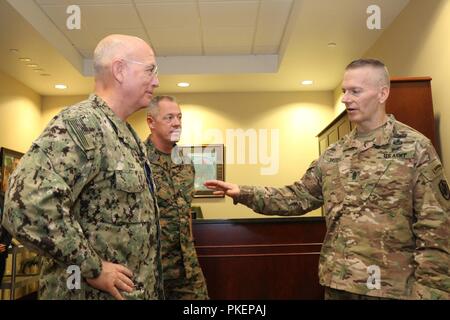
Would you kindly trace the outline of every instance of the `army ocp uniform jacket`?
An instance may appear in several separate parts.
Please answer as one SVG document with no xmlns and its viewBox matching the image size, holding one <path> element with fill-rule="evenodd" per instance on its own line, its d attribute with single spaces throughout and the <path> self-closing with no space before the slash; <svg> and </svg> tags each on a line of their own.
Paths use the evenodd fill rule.
<svg viewBox="0 0 450 320">
<path fill-rule="evenodd" d="M 300 215 L 323 205 L 327 229 L 319 261 L 319 276 L 321 285 L 358 294 L 398 299 L 450 299 L 450 193 L 440 160 L 428 139 L 413 129 L 397 121 L 391 115 L 385 125 L 366 136 L 357 136 L 356 129 L 326 150 L 317 160 L 312 163 L 301 180 L 283 188 L 241 186 L 241 192 L 235 202 L 243 203 L 259 213 L 278 215 Z"/>
</svg>

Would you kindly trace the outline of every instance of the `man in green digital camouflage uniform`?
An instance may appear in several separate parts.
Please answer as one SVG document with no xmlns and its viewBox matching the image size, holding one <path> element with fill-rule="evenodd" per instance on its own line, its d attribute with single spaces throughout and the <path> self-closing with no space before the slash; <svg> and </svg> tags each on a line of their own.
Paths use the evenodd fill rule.
<svg viewBox="0 0 450 320">
<path fill-rule="evenodd" d="M 162 255 L 164 286 L 165 295 L 167 299 L 208 299 L 207 289 L 205 279 L 199 264 L 192 237 L 191 213 L 190 209 L 194 191 L 194 167 L 187 157 L 183 157 L 175 143 L 179 141 L 182 127 L 181 121 L 182 114 L 178 104 L 172 96 L 158 96 L 151 100 L 147 121 L 152 133 L 145 142 L 157 190 L 158 205 L 160 209 L 160 216 Z"/>
<path fill-rule="evenodd" d="M 148 105 L 155 87 L 159 85 L 156 71 L 155 56 L 149 45 L 139 38 L 120 35 L 110 35 L 99 42 L 94 52 L 95 92 L 86 100 L 66 108 L 53 118 L 25 155 L 11 177 L 9 188 L 6 194 L 3 224 L 12 235 L 28 247 L 45 256 L 40 278 L 39 299 L 154 299 L 163 298 L 159 244 L 158 210 L 145 147 L 126 120 L 132 113 Z M 81 277 L 77 278 L 77 268 Z"/>
<path fill-rule="evenodd" d="M 8 248 L 12 240 L 10 234 L 9 234 L 4 227 L 0 226 L 0 283 L 1 285 L 2 281 L 6 267 L 6 265 L 8 254 Z M 3 210 L 4 196 L 3 192 L 0 191 L 0 221 L 3 214 Z"/>
<path fill-rule="evenodd" d="M 440 160 L 429 140 L 417 131 L 395 120 L 393 116 L 385 114 L 385 103 L 389 93 L 389 75 L 383 63 L 372 59 L 361 59 L 353 62 L 347 66 L 342 85 L 343 93 L 342 101 L 346 106 L 349 118 L 356 126 L 352 132 L 328 148 L 317 160 L 312 163 L 303 177 L 292 185 L 281 188 L 241 186 L 212 180 L 205 184 L 211 188 L 233 197 L 235 203 L 241 203 L 262 214 L 283 215 L 300 215 L 323 205 L 327 229 L 319 261 L 319 281 L 325 288 L 325 299 L 450 299 L 450 213 L 450 193 Z"/>
</svg>

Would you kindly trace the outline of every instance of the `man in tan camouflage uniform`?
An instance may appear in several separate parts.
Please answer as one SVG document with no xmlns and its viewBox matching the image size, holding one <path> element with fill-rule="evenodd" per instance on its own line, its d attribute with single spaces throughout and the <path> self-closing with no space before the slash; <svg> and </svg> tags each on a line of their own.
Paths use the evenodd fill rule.
<svg viewBox="0 0 450 320">
<path fill-rule="evenodd" d="M 86 100 L 66 108 L 53 118 L 41 135 L 32 145 L 11 177 L 9 187 L 5 197 L 5 208 L 3 224 L 14 236 L 25 245 L 46 257 L 41 271 L 39 295 L 41 299 L 162 299 L 162 283 L 159 253 L 159 236 L 158 213 L 150 169 L 144 145 L 126 120 L 134 112 L 148 105 L 154 90 L 159 84 L 156 72 L 155 56 L 149 45 L 139 38 L 120 35 L 111 35 L 99 42 L 94 52 L 95 92 Z M 77 290 L 77 279 L 67 277 L 78 274 L 70 266 L 78 267 L 81 274 L 81 288 Z"/>
<path fill-rule="evenodd" d="M 388 72 L 383 63 L 377 60 L 368 59 L 354 61 L 347 66 L 342 85 L 343 93 L 342 101 L 346 106 L 349 118 L 356 126 L 352 132 L 328 148 L 318 159 L 312 163 L 303 177 L 292 185 L 281 188 L 238 186 L 234 184 L 211 181 L 206 183 L 210 188 L 233 197 L 235 203 L 241 203 L 262 214 L 283 215 L 300 215 L 323 205 L 327 229 L 319 261 L 319 281 L 325 288 L 325 296 L 329 299 L 361 299 L 380 298 L 403 299 L 450 299 L 450 245 L 450 194 L 441 163 L 429 139 L 413 129 L 395 120 L 393 116 L 385 114 L 385 102 L 388 97 L 390 84 Z"/>
<path fill-rule="evenodd" d="M 175 99 L 169 96 L 159 96 L 152 99 L 147 119 L 151 134 L 145 142 L 150 161 L 157 190 L 158 205 L 160 209 L 161 241 L 161 246 L 165 295 L 167 299 L 208 299 L 207 289 L 205 279 L 199 264 L 192 236 L 191 213 L 190 209 L 194 191 L 194 167 L 187 157 L 183 158 L 181 152 L 175 145 L 180 140 L 182 113 Z"/>
</svg>

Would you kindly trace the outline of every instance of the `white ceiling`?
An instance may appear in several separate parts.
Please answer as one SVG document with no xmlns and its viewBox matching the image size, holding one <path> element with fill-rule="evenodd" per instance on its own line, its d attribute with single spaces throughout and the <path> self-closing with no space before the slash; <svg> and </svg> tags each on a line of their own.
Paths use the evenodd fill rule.
<svg viewBox="0 0 450 320">
<path fill-rule="evenodd" d="M 91 64 L 93 50 L 97 42 L 107 34 L 119 33 L 136 35 L 151 43 L 155 49 L 160 70 L 160 92 L 218 92 L 265 91 L 332 90 L 338 85 L 343 69 L 348 62 L 362 55 L 380 36 L 407 4 L 407 0 L 164 0 L 0 0 L 0 69 L 43 95 L 62 94 L 85 94 L 91 91 L 93 84 Z M 366 27 L 367 7 L 375 3 L 381 7 L 382 30 L 370 30 Z M 81 30 L 67 30 L 66 21 L 69 16 L 65 9 L 75 3 L 81 8 Z M 35 72 L 17 58 L 28 57 L 43 70 Z M 314 85 L 304 88 L 298 83 L 305 79 L 314 79 Z M 53 88 L 54 83 L 67 83 L 69 89 L 60 91 Z M 191 86 L 186 89 L 177 88 L 176 83 L 181 81 L 191 82 Z M 333 48 L 326 46 L 331 41 L 338 45 Z M 18 49 L 17 53 L 11 53 L 9 49 Z"/>
<path fill-rule="evenodd" d="M 97 42 L 106 35 L 118 32 L 124 32 L 136 35 L 148 41 L 158 49 L 158 54 L 164 56 L 203 55 L 218 55 L 277 54 L 291 9 L 294 0 L 261 1 L 257 0 L 231 1 L 194 0 L 162 1 L 140 0 L 109 1 L 95 0 L 78 2 L 82 15 L 82 25 L 80 30 L 67 30 L 66 25 L 67 16 L 66 9 L 74 1 L 46 0 L 35 0 L 41 9 L 55 25 L 69 40 L 84 57 L 91 58 Z"/>
</svg>

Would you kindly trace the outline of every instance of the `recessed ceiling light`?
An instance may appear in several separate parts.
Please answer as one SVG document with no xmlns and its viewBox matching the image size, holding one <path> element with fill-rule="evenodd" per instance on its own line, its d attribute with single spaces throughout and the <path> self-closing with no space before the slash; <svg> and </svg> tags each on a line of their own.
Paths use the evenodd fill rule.
<svg viewBox="0 0 450 320">
<path fill-rule="evenodd" d="M 185 82 L 181 82 L 177 84 L 177 86 L 182 87 L 189 87 L 190 85 L 190 83 Z"/>
<path fill-rule="evenodd" d="M 312 85 L 313 83 L 313 81 L 311 80 L 304 80 L 300 83 L 303 85 Z"/>
<path fill-rule="evenodd" d="M 332 48 L 337 46 L 338 45 L 334 42 L 330 42 L 326 45 L 331 48 Z"/>
<path fill-rule="evenodd" d="M 20 51 L 17 49 L 12 48 L 8 51 L 10 51 L 10 53 L 16 54 Z"/>
<path fill-rule="evenodd" d="M 67 88 L 68 87 L 64 84 L 56 84 L 55 87 L 57 89 L 63 90 Z"/>
<path fill-rule="evenodd" d="M 42 72 L 45 70 L 41 68 L 36 68 L 34 69 L 33 70 L 33 71 L 39 73 L 37 72 Z"/>
<path fill-rule="evenodd" d="M 38 65 L 33 63 L 29 63 L 28 62 L 27 67 L 34 68 L 38 67 Z"/>
<path fill-rule="evenodd" d="M 22 57 L 18 59 L 21 61 L 24 62 L 31 62 L 32 60 L 30 58 Z"/>
</svg>

